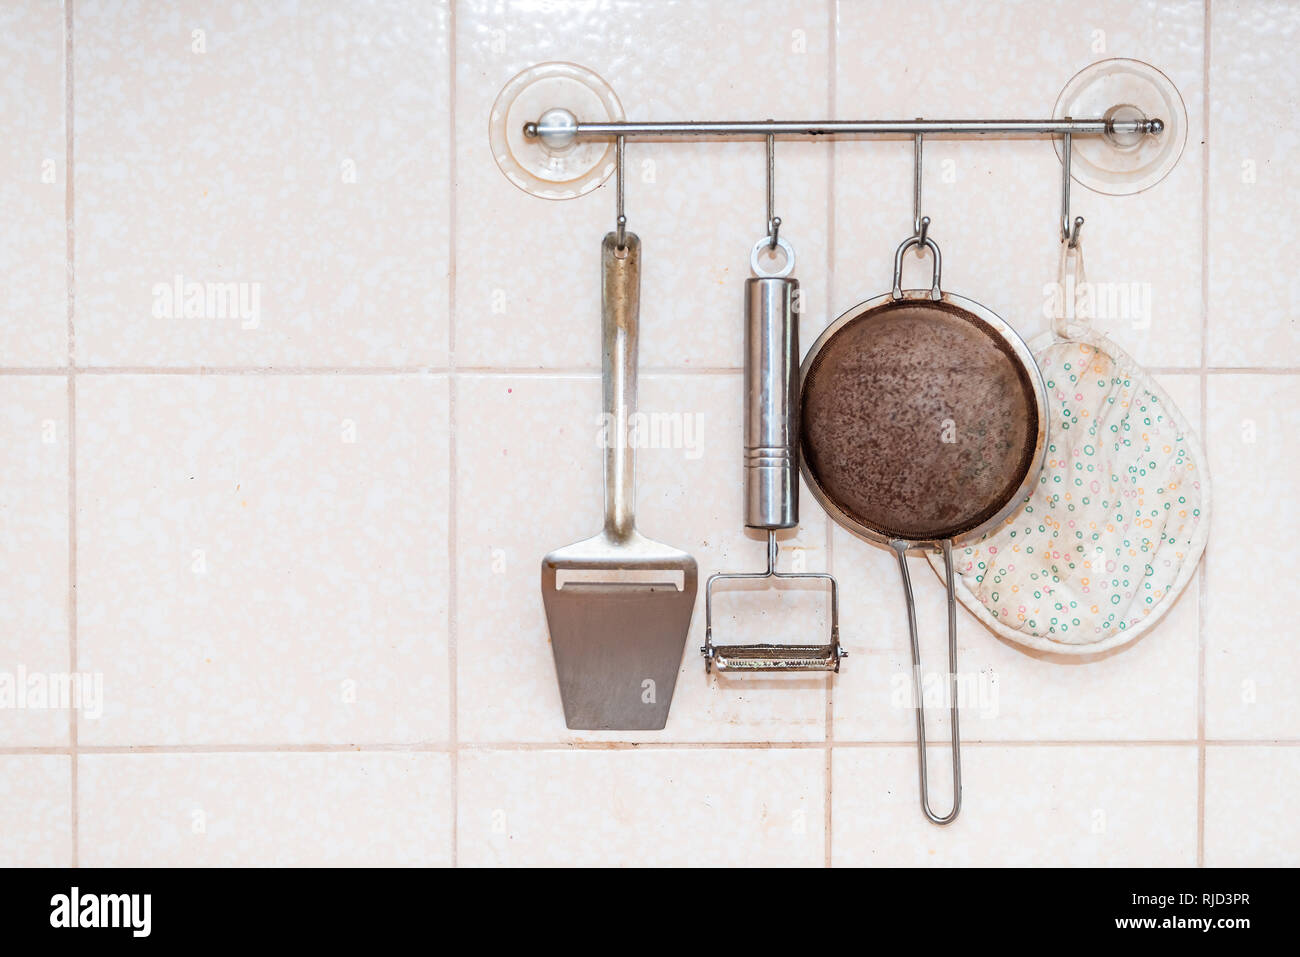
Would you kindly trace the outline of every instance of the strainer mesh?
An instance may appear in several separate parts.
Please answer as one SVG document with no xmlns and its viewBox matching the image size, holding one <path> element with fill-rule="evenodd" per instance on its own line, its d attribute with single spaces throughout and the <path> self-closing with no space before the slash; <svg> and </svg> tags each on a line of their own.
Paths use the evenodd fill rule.
<svg viewBox="0 0 1300 957">
<path fill-rule="evenodd" d="M 998 332 L 972 313 L 948 302 L 903 300 L 873 309 L 845 325 L 823 344 L 803 380 L 801 409 L 802 454 L 820 490 L 853 521 L 890 538 L 912 541 L 942 541 L 977 528 L 1003 508 L 1020 486 L 1032 464 L 1039 430 L 1036 399 L 1028 371 Z"/>
</svg>

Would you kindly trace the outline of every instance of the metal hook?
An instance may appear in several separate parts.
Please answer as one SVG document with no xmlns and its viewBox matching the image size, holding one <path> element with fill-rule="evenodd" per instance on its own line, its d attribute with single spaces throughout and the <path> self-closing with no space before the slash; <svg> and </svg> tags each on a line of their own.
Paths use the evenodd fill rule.
<svg viewBox="0 0 1300 957">
<path fill-rule="evenodd" d="M 769 133 L 766 138 L 767 154 L 767 169 L 766 174 L 767 196 L 767 228 L 769 249 L 774 251 L 778 247 L 781 219 L 774 214 L 774 172 L 775 168 L 774 151 L 775 136 Z"/>
<path fill-rule="evenodd" d="M 930 220 L 921 214 L 922 200 L 923 134 L 918 132 L 914 136 L 914 194 L 913 198 L 914 226 L 913 235 L 919 239 L 920 243 L 917 248 L 918 254 L 922 254 Z"/>
<path fill-rule="evenodd" d="M 929 217 L 922 214 L 923 134 L 919 132 L 914 135 L 914 183 L 913 206 L 913 234 L 911 238 L 917 241 L 914 244 L 918 256 L 923 256 L 926 250 L 933 245 L 928 240 L 928 231 L 931 221 Z M 918 123 L 923 118 L 917 117 Z"/>
<path fill-rule="evenodd" d="M 621 251 L 626 250 L 626 229 L 627 219 L 624 212 L 624 160 L 625 144 L 623 135 L 618 135 L 615 141 L 616 155 L 616 248 Z"/>
<path fill-rule="evenodd" d="M 1085 221 L 1082 216 L 1076 217 L 1071 224 L 1070 211 L 1072 136 L 1071 132 L 1064 132 L 1063 139 L 1061 213 L 1061 239 L 1071 248 L 1077 247 L 1081 230 Z M 1072 118 L 1066 117 L 1067 122 Z"/>
</svg>

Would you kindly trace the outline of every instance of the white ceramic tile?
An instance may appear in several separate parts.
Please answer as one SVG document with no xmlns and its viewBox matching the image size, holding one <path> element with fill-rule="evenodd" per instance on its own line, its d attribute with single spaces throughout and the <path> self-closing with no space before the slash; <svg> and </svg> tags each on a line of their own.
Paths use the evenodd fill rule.
<svg viewBox="0 0 1300 957">
<path fill-rule="evenodd" d="M 70 758 L 64 755 L 0 755 L 0 867 L 68 867 L 72 861 Z"/>
<path fill-rule="evenodd" d="M 829 10 L 823 1 L 795 4 L 774 0 L 721 5 L 710 0 L 505 2 L 474 0 L 457 4 L 457 205 L 456 349 L 458 365 L 477 367 L 599 367 L 599 253 L 601 238 L 615 223 L 613 180 L 579 200 L 549 202 L 523 193 L 498 171 L 488 145 L 488 117 L 497 94 L 513 75 L 538 61 L 567 60 L 589 67 L 610 82 L 630 120 L 824 117 L 828 106 Z M 728 144 L 629 142 L 626 155 L 626 210 L 629 226 L 643 242 L 642 356 L 647 365 L 662 367 L 740 367 L 742 290 L 751 248 L 766 229 L 764 145 L 759 141 Z M 777 147 L 776 210 L 796 254 L 810 329 L 825 323 L 827 153 L 821 144 L 780 142 Z"/>
<path fill-rule="evenodd" d="M 1295 69 L 1295 48 L 1300 39 L 1300 7 L 1288 0 L 1214 1 L 1211 6 L 1210 120 L 1209 245 L 1209 359 L 1211 366 L 1300 366 L 1300 327 L 1296 322 L 1294 304 L 1300 296 L 1300 277 L 1293 264 L 1300 221 L 1300 186 L 1294 172 L 1294 155 L 1300 147 L 1300 76 Z M 1275 240 L 1263 243 L 1254 238 L 1263 223 Z"/>
<path fill-rule="evenodd" d="M 546 552 L 597 533 L 603 514 L 602 452 L 598 444 L 600 381 L 594 376 L 487 375 L 459 377 L 457 384 L 458 448 L 458 606 L 459 733 L 462 741 L 668 740 L 707 741 L 821 740 L 824 736 L 825 680 L 824 676 L 706 677 L 698 650 L 704 639 L 704 581 L 715 570 L 754 571 L 765 567 L 765 541 L 747 536 L 742 526 L 741 416 L 742 394 L 740 374 L 641 376 L 639 409 L 656 446 L 637 452 L 637 526 L 649 536 L 694 554 L 699 567 L 699 592 L 667 729 L 660 732 L 570 732 L 565 728 L 540 591 L 540 563 Z M 716 592 L 716 637 L 720 642 L 825 640 L 829 599 L 821 588 L 760 592 Z M 815 506 L 808 505 L 800 535 L 784 544 L 799 549 L 808 570 L 824 568 L 825 523 Z"/>
<path fill-rule="evenodd" d="M 1300 856 L 1300 799 L 1295 786 L 1300 777 L 1300 748 L 1293 746 L 1261 747 L 1210 747 L 1206 750 L 1205 865 L 1211 867 L 1238 866 L 1294 867 Z"/>
<path fill-rule="evenodd" d="M 467 752 L 459 760 L 458 861 L 467 866 L 819 866 L 824 862 L 825 753 L 820 749 L 671 750 L 598 750 Z"/>
<path fill-rule="evenodd" d="M 385 752 L 338 753 L 81 755 L 79 773 L 80 863 L 90 867 L 151 866 L 444 866 L 450 863 L 451 819 L 450 762 L 446 754 Z"/>
<path fill-rule="evenodd" d="M 1097 323 L 1144 363 L 1163 367 L 1200 365 L 1201 272 L 1203 5 L 1192 0 L 1114 0 L 1085 4 L 969 4 L 956 0 L 921 5 L 865 0 L 839 6 L 836 69 L 836 117 L 1048 118 L 1061 90 L 1075 73 L 1092 62 L 1111 57 L 1133 57 L 1155 65 L 1173 80 L 1187 105 L 1190 123 L 1187 148 L 1169 178 L 1144 193 L 1123 197 L 1103 196 L 1075 184 L 1071 212 L 1088 220 L 1083 233 L 1089 282 L 1150 284 L 1150 309 L 1133 308 Z M 1027 337 L 1047 329 L 1045 285 L 1056 282 L 1059 256 L 1060 165 L 1051 142 L 1041 139 L 976 141 L 968 139 L 926 142 L 923 213 L 933 218 L 930 234 L 943 250 L 943 287 L 985 304 Z M 890 288 L 894 250 L 912 231 L 912 143 L 876 142 L 835 146 L 835 232 L 832 316 Z M 921 285 L 928 279 L 929 260 L 906 270 L 906 285 Z M 906 37 L 908 42 L 881 42 L 884 37 Z"/>
<path fill-rule="evenodd" d="M 1024 649 L 993 634 L 958 606 L 958 668 L 963 688 L 961 732 L 967 740 L 1190 740 L 1196 737 L 1199 630 L 1197 578 L 1192 582 L 1157 627 L 1128 647 L 1096 655 L 1055 655 Z M 834 570 L 843 590 L 842 640 L 851 653 L 835 685 L 834 730 L 835 740 L 902 741 L 915 738 L 915 714 L 910 708 L 911 660 L 901 582 L 893 554 L 835 529 Z M 947 633 L 943 583 L 919 554 L 909 561 L 916 594 L 923 669 L 939 689 L 947 668 Z M 1170 375 L 1159 380 L 1192 423 L 1199 422 L 1199 376 Z M 927 709 L 928 728 L 934 740 L 947 731 L 945 704 Z"/>
<path fill-rule="evenodd" d="M 915 750 L 895 747 L 835 748 L 833 760 L 832 858 L 838 866 L 1193 866 L 1196 862 L 1197 822 L 1197 749 L 1190 746 L 968 747 L 963 754 L 963 808 L 957 820 L 946 828 L 935 827 L 924 818 L 919 805 Z M 947 752 L 931 748 L 933 806 L 942 813 L 950 807 L 950 780 L 943 775 Z"/>
<path fill-rule="evenodd" d="M 78 539 L 79 665 L 104 672 L 104 717 L 81 725 L 84 744 L 323 743 L 439 741 L 447 735 L 447 381 L 439 376 L 84 376 L 78 394 Z"/>
<path fill-rule="evenodd" d="M 75 5 L 77 359 L 92 365 L 278 365 L 335 366 L 445 364 L 447 352 L 449 20 L 445 4 L 374 0 L 341 5 L 320 0 L 242 6 L 199 0 L 175 4 L 138 0 L 128 3 Z M 233 282 L 240 309 L 219 300 Z M 183 304 L 167 293 L 180 277 Z"/>
<path fill-rule="evenodd" d="M 1300 375 L 1213 375 L 1208 382 L 1209 451 L 1214 495 L 1211 532 L 1207 552 L 1206 731 L 1210 738 L 1251 739 L 1300 736 L 1300 702 L 1293 691 L 1300 678 L 1300 658 L 1296 654 L 1295 599 L 1289 573 L 1300 561 L 1300 461 L 1296 438 L 1300 431 Z"/>
<path fill-rule="evenodd" d="M 0 205 L 5 214 L 0 238 L 0 366 L 62 366 L 68 361 L 66 263 L 66 161 L 64 72 L 65 30 L 62 4 L 36 0 L 14 0 L 0 8 L 0 63 L 5 64 L 0 81 Z"/>
<path fill-rule="evenodd" d="M 70 714 L 48 695 L 50 689 L 63 687 L 69 669 L 68 598 L 68 454 L 67 383 L 65 377 L 0 377 L 0 745 L 58 745 L 68 742 Z"/>
</svg>

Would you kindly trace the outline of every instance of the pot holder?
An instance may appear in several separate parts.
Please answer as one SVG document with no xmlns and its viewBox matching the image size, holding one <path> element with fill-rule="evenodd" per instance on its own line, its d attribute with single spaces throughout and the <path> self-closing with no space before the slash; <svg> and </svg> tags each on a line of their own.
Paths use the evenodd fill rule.
<svg viewBox="0 0 1300 957">
<path fill-rule="evenodd" d="M 1081 248 L 1062 245 L 1060 299 L 1052 330 L 1030 343 L 1046 384 L 1050 419 L 1047 451 L 1038 483 L 1020 507 L 1001 526 L 969 546 L 954 551 L 957 596 L 964 606 L 999 636 L 1037 650 L 1086 655 L 1131 643 L 1157 622 L 1187 585 L 1203 552 L 1209 528 L 1210 481 L 1199 438 L 1164 390 L 1126 353 L 1105 336 L 1090 329 Z M 1067 300 L 1074 300 L 1074 323 L 1065 318 Z M 942 574 L 942 561 L 930 554 L 931 565 Z M 1075 276 L 1066 276 L 1072 258 Z"/>
</svg>

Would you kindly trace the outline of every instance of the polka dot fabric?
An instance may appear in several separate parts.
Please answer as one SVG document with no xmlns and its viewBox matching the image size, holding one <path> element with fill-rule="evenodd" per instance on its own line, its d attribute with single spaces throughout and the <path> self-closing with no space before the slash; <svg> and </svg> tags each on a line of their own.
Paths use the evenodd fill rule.
<svg viewBox="0 0 1300 957">
<path fill-rule="evenodd" d="M 1198 438 L 1167 394 L 1128 355 L 1103 336 L 1088 334 L 1072 340 L 1048 334 L 1032 344 L 1046 387 L 1050 415 L 1048 445 L 1040 479 L 1019 510 L 975 544 L 953 550 L 958 596 L 964 605 L 999 635 L 1035 649 L 1069 653 L 1092 653 L 1131 642 L 1154 624 L 1188 583 L 1204 548 L 1209 522 L 1209 480 Z M 931 555 L 931 564 L 942 574 L 942 559 Z"/>
</svg>

